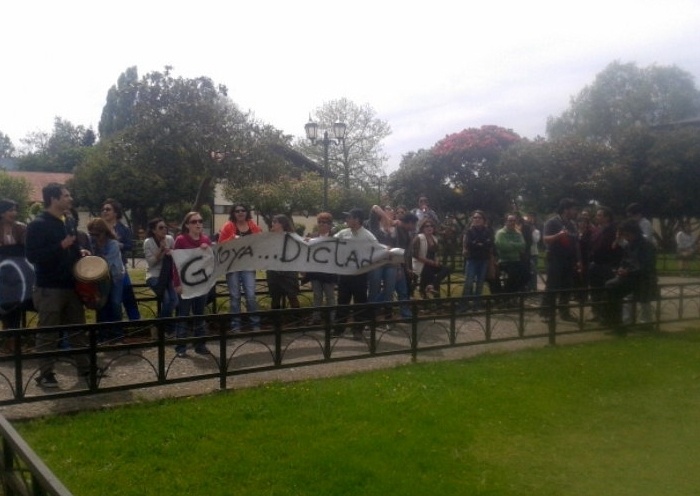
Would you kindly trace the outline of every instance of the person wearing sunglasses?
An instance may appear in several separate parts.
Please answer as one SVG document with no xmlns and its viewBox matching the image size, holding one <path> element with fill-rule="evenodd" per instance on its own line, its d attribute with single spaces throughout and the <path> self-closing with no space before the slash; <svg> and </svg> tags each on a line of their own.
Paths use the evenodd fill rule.
<svg viewBox="0 0 700 496">
<path fill-rule="evenodd" d="M 260 316 L 255 314 L 258 310 L 256 295 L 256 270 L 243 270 L 226 273 L 226 280 L 229 293 L 229 309 L 233 316 L 231 322 L 231 332 L 240 332 L 242 323 L 240 318 L 242 292 L 245 296 L 247 311 L 252 314 L 249 319 L 254 331 L 260 329 Z M 249 207 L 241 203 L 234 203 L 231 208 L 228 221 L 223 225 L 219 234 L 218 244 L 223 244 L 228 240 L 261 233 L 262 229 L 253 221 Z"/>
<path fill-rule="evenodd" d="M 463 237 L 463 254 L 465 258 L 465 281 L 462 294 L 463 297 L 473 297 L 473 303 L 470 298 L 465 302 L 464 310 L 468 309 L 473 304 L 474 309 L 479 309 L 479 298 L 482 294 L 489 264 L 494 253 L 494 232 L 487 226 L 485 214 L 482 210 L 475 210 L 472 215 L 470 224 Z"/>
<path fill-rule="evenodd" d="M 146 276 L 146 283 L 154 292 L 160 305 L 159 318 L 172 317 L 178 302 L 178 298 L 173 285 L 172 274 L 172 251 L 175 241 L 173 237 L 168 234 L 167 226 L 163 218 L 158 217 L 149 221 L 146 239 L 143 246 L 145 259 L 147 263 Z"/>
<path fill-rule="evenodd" d="M 211 242 L 209 238 L 203 231 L 203 217 L 199 212 L 193 211 L 186 214 L 181 226 L 181 233 L 175 240 L 173 250 L 199 248 L 205 250 L 211 247 Z M 182 297 L 182 283 L 176 267 L 173 273 L 175 291 L 179 296 L 177 317 L 185 317 L 191 315 L 204 315 L 208 294 L 186 299 Z M 194 337 L 205 336 L 206 326 L 204 318 L 193 321 Z M 190 323 L 180 322 L 177 325 L 176 337 L 179 339 L 187 337 L 187 328 Z M 186 344 L 178 343 L 175 349 L 178 358 L 188 358 Z M 209 350 L 204 343 L 200 342 L 195 345 L 195 353 L 202 355 L 210 354 Z"/>
<path fill-rule="evenodd" d="M 441 265 L 438 258 L 438 240 L 435 233 L 437 225 L 431 216 L 426 216 L 419 225 L 418 230 L 419 234 L 414 238 L 412 247 L 413 259 L 413 269 L 419 278 L 419 293 L 424 300 L 429 296 L 436 297 L 440 297 L 440 286 L 441 282 L 450 272 L 448 268 Z"/>
<path fill-rule="evenodd" d="M 114 199 L 110 198 L 103 202 L 101 210 L 101 217 L 115 233 L 120 247 L 121 257 L 125 267 L 128 267 L 128 263 L 127 254 L 131 253 L 133 248 L 133 234 L 130 228 L 121 222 L 123 215 L 123 209 L 121 203 Z M 140 313 L 128 271 L 127 271 L 123 279 L 122 303 L 129 320 L 140 320 Z"/>
</svg>

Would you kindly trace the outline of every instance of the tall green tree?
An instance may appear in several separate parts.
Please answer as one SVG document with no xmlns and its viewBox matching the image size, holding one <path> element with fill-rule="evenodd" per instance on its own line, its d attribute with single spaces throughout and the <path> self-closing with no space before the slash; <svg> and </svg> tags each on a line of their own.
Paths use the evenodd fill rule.
<svg viewBox="0 0 700 496">
<path fill-rule="evenodd" d="M 107 139 L 122 130 L 130 126 L 136 122 L 136 113 L 135 108 L 137 101 L 139 86 L 138 70 L 136 66 L 128 68 L 119 76 L 116 84 L 110 88 L 107 94 L 106 102 L 103 108 L 100 121 L 98 126 L 98 130 L 102 139 Z"/>
<path fill-rule="evenodd" d="M 148 216 L 161 214 L 167 205 L 181 205 L 180 210 L 198 209 L 213 202 L 213 187 L 217 180 L 229 180 L 233 185 L 264 175 L 268 163 L 275 163 L 265 155 L 266 144 L 283 141 L 281 132 L 255 122 L 228 98 L 226 88 L 205 77 L 191 78 L 174 77 L 169 66 L 164 71 L 149 73 L 135 83 L 136 69 L 131 67 L 120 79 L 121 84 L 111 88 L 99 128 L 106 132 L 95 152 L 76 172 L 74 187 L 81 202 L 96 208 L 105 197 L 114 196 L 133 212 L 135 224 L 142 226 Z"/>
<path fill-rule="evenodd" d="M 547 123 L 547 136 L 552 139 L 567 137 L 576 137 L 608 144 L 613 144 L 621 138 L 625 131 L 633 127 L 650 127 L 700 115 L 700 93 L 696 88 L 691 74 L 675 66 L 652 66 L 640 69 L 635 63 L 623 63 L 616 61 L 607 66 L 602 72 L 597 75 L 593 83 L 585 87 L 577 96 L 572 98 L 568 109 L 557 117 L 549 117 Z"/>
<path fill-rule="evenodd" d="M 602 203 L 611 206 L 620 206 L 609 203 L 630 183 L 622 182 L 610 182 L 608 178 L 614 169 L 614 152 L 610 147 L 578 138 L 573 137 L 554 140 L 537 139 L 533 141 L 523 140 L 512 147 L 503 155 L 497 174 L 503 182 L 513 185 L 514 196 L 519 209 L 542 214 L 554 212 L 560 199 L 568 197 L 576 199 L 580 205 Z"/>
</svg>

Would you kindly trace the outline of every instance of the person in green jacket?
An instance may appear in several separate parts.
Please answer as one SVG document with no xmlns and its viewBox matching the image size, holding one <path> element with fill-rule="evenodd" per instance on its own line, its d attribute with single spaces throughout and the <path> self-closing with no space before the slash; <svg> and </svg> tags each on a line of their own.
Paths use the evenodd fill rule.
<svg viewBox="0 0 700 496">
<path fill-rule="evenodd" d="M 521 233 L 517 229 L 515 214 L 509 214 L 506 218 L 506 222 L 504 227 L 498 230 L 495 236 L 495 245 L 499 261 L 499 267 L 502 273 L 506 274 L 505 284 L 503 289 L 505 293 L 514 293 L 523 289 L 527 281 L 528 271 L 524 262 L 526 245 L 525 241 Z"/>
</svg>

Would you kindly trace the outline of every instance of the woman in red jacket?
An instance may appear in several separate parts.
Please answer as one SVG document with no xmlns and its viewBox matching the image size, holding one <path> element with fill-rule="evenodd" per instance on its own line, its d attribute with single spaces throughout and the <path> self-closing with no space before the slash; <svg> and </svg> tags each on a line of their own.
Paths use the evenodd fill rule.
<svg viewBox="0 0 700 496">
<path fill-rule="evenodd" d="M 203 218 L 199 212 L 189 212 L 184 218 L 181 228 L 181 234 L 176 238 L 173 250 L 199 248 L 205 250 L 211 246 L 211 241 L 203 232 Z M 186 299 L 182 297 L 182 285 L 177 269 L 173 268 L 173 275 L 175 291 L 179 296 L 177 316 L 182 317 L 193 315 L 204 315 L 207 298 L 208 294 Z M 206 325 L 204 319 L 198 319 L 193 322 L 194 328 L 194 337 L 205 336 Z M 178 322 L 176 335 L 178 339 L 187 337 L 187 323 Z M 195 346 L 195 353 L 203 355 L 211 354 L 204 342 L 198 342 Z M 176 352 L 179 359 L 188 357 L 185 343 L 176 345 Z"/>
<path fill-rule="evenodd" d="M 239 315 L 241 311 L 241 286 L 245 295 L 247 312 L 257 312 L 258 308 L 256 298 L 256 272 L 251 270 L 228 272 L 226 279 L 230 297 L 229 311 L 234 315 L 231 322 L 231 332 L 237 332 L 241 331 L 241 319 Z M 223 225 L 219 235 L 218 243 L 222 244 L 229 240 L 262 232 L 261 228 L 254 222 L 249 207 L 240 203 L 232 205 L 230 212 L 229 220 Z M 250 320 L 254 330 L 260 330 L 260 315 L 251 315 Z"/>
</svg>

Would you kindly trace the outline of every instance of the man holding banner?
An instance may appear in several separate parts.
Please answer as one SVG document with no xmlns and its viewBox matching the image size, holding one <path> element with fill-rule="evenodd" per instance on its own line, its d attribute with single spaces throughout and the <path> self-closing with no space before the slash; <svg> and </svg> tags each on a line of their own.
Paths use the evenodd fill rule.
<svg viewBox="0 0 700 496">
<path fill-rule="evenodd" d="M 367 272 L 350 275 L 340 275 L 338 282 L 338 303 L 340 307 L 337 312 L 335 336 L 341 336 L 344 332 L 344 328 L 348 318 L 348 307 L 342 307 L 351 303 L 362 305 L 368 302 L 368 277 Z M 334 236 L 338 239 L 351 240 L 349 239 L 377 242 L 376 237 L 362 225 L 365 218 L 364 211 L 358 208 L 354 208 L 345 213 L 347 227 L 339 232 Z M 363 322 L 369 320 L 370 316 L 366 310 L 356 311 L 353 317 L 353 322 Z M 363 324 L 356 324 L 352 326 L 354 340 L 363 340 Z"/>
</svg>

